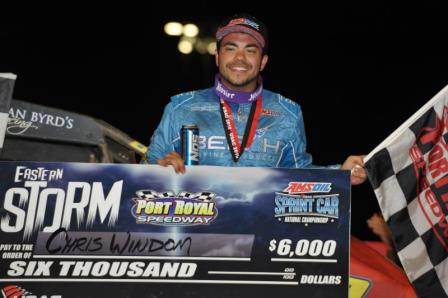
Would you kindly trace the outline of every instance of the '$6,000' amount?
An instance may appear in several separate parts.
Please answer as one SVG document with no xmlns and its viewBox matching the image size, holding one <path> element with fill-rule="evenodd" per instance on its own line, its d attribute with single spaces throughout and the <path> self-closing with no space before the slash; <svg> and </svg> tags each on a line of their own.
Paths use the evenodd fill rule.
<svg viewBox="0 0 448 298">
<path fill-rule="evenodd" d="M 277 255 L 282 256 L 310 256 L 315 257 L 320 256 L 329 257 L 334 255 L 336 248 L 336 244 L 337 244 L 335 240 L 329 240 L 323 241 L 318 239 L 310 241 L 306 239 L 302 239 L 296 242 L 293 248 L 293 241 L 289 239 L 283 239 L 279 241 L 277 246 L 277 239 L 271 239 L 269 246 L 269 250 L 272 252 L 276 251 Z"/>
</svg>

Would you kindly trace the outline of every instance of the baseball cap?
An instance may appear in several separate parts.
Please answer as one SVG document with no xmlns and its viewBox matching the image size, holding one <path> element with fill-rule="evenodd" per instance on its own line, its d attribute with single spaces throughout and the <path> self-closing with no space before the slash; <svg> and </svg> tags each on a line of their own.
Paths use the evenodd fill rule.
<svg viewBox="0 0 448 298">
<path fill-rule="evenodd" d="M 258 42 L 265 52 L 267 51 L 268 39 L 268 34 L 266 25 L 254 17 L 248 14 L 240 13 L 241 14 L 236 14 L 231 17 L 225 19 L 219 27 L 216 33 L 216 39 L 218 44 L 227 35 L 231 33 L 245 33 L 250 35 Z"/>
</svg>

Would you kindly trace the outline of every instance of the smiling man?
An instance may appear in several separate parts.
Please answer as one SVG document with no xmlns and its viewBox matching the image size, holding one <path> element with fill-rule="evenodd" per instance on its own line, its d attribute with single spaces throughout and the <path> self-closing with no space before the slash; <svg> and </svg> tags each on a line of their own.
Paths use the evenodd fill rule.
<svg viewBox="0 0 448 298">
<path fill-rule="evenodd" d="M 261 73 L 268 63 L 268 36 L 266 27 L 262 22 L 247 14 L 239 14 L 225 20 L 216 32 L 217 45 L 216 62 L 219 72 L 215 77 L 214 87 L 207 89 L 185 93 L 172 97 L 170 102 L 166 107 L 161 122 L 153 135 L 148 153 L 148 162 L 166 166 L 173 166 L 176 173 L 185 172 L 184 162 L 180 156 L 180 132 L 182 125 L 196 124 L 199 129 L 199 141 L 200 159 L 199 164 L 204 165 L 302 168 L 313 167 L 311 155 L 306 152 L 306 140 L 302 113 L 299 105 L 281 95 L 264 89 Z M 352 170 L 352 184 L 359 184 L 365 181 L 366 175 L 363 166 L 362 156 L 349 156 L 340 169 Z"/>
</svg>

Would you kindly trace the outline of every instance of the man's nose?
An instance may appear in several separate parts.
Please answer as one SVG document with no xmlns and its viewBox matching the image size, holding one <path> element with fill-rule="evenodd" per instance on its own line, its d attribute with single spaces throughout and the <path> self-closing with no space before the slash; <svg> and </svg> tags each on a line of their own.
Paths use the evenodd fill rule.
<svg viewBox="0 0 448 298">
<path fill-rule="evenodd" d="M 244 50 L 237 50 L 235 55 L 235 59 L 242 61 L 243 61 L 247 60 L 244 58 L 246 58 Z"/>
</svg>

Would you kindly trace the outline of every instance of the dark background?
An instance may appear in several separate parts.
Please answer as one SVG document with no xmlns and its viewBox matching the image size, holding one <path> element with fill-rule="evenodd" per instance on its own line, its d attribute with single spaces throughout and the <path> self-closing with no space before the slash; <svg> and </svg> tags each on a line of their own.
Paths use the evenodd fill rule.
<svg viewBox="0 0 448 298">
<path fill-rule="evenodd" d="M 325 6 L 322 2 L 313 6 L 287 2 L 259 3 L 195 1 L 181 4 L 168 2 L 138 6 L 131 4 L 100 8 L 82 7 L 54 7 L 29 13 L 3 10 L 4 17 L 0 22 L 0 72 L 12 72 L 18 75 L 14 94 L 15 98 L 89 115 L 106 121 L 143 143 L 147 144 L 160 119 L 163 108 L 173 94 L 211 86 L 216 69 L 213 56 L 196 54 L 184 55 L 177 51 L 178 38 L 164 35 L 163 26 L 168 21 L 192 22 L 200 25 L 202 37 L 212 36 L 222 18 L 238 12 L 248 12 L 265 22 L 269 28 L 270 60 L 263 75 L 266 88 L 280 93 L 300 103 L 304 114 L 308 143 L 308 151 L 313 154 L 315 164 L 324 165 L 342 163 L 349 154 L 367 154 L 394 130 L 448 83 L 448 49 L 445 41 L 448 35 L 445 7 L 428 2 L 415 5 L 361 4 Z M 354 235 L 364 239 L 373 238 L 364 221 L 379 208 L 369 182 L 353 188 L 352 197 L 353 210 L 352 229 Z"/>
</svg>

